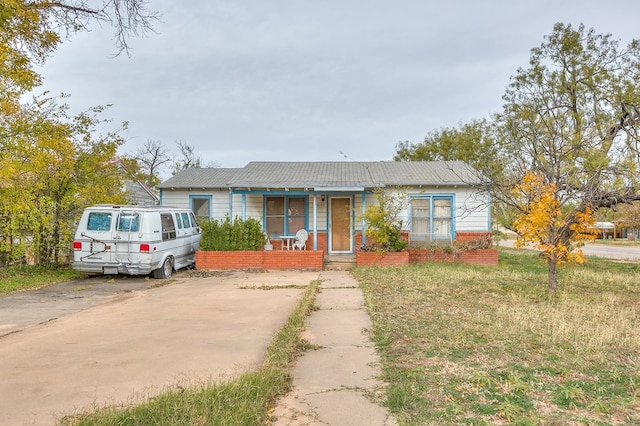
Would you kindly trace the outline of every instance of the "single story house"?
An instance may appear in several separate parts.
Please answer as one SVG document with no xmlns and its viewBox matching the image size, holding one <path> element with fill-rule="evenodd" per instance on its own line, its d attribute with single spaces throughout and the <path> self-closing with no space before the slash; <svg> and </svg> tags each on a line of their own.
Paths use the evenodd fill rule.
<svg viewBox="0 0 640 426">
<path fill-rule="evenodd" d="M 491 224 L 489 195 L 476 192 L 471 184 L 476 178 L 472 170 L 463 162 L 399 162 L 391 161 L 369 162 L 327 161 L 315 162 L 249 162 L 244 168 L 187 168 L 159 185 L 161 205 L 191 208 L 198 217 L 221 219 L 227 217 L 254 218 L 260 221 L 275 247 L 302 228 L 310 234 L 306 249 L 321 250 L 328 254 L 353 254 L 366 240 L 364 214 L 367 207 L 377 202 L 376 191 L 384 190 L 397 192 L 407 201 L 402 214 L 403 233 L 413 246 L 480 238 L 490 235 Z"/>
</svg>

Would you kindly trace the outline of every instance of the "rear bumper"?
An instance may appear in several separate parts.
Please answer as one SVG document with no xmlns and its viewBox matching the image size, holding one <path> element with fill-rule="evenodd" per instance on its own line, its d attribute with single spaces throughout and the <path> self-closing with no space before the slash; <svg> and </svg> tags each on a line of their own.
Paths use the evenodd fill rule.
<svg viewBox="0 0 640 426">
<path fill-rule="evenodd" d="M 154 270 L 150 264 L 136 264 L 114 263 L 107 263 L 103 262 L 99 263 L 87 262 L 78 262 L 74 261 L 71 268 L 82 273 L 91 274 L 98 274 L 113 275 L 117 274 L 138 275 L 147 275 L 149 274 Z"/>
</svg>

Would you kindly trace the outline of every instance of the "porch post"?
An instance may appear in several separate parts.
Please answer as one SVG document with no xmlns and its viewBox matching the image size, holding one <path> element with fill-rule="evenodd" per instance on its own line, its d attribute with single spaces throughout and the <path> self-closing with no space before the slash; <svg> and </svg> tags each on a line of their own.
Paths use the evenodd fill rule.
<svg viewBox="0 0 640 426">
<path fill-rule="evenodd" d="M 244 222 L 246 219 L 246 193 L 242 193 L 242 218 Z"/>
<path fill-rule="evenodd" d="M 361 233 L 362 245 L 366 244 L 366 235 L 365 231 L 366 223 L 365 219 L 366 205 L 366 192 L 362 192 L 362 218 L 361 229 Z"/>
<path fill-rule="evenodd" d="M 229 192 L 228 208 L 229 214 L 229 218 L 232 218 L 233 216 L 233 190 L 230 189 Z"/>
<path fill-rule="evenodd" d="M 317 252 L 317 195 L 314 195 L 313 198 L 313 250 Z"/>
</svg>

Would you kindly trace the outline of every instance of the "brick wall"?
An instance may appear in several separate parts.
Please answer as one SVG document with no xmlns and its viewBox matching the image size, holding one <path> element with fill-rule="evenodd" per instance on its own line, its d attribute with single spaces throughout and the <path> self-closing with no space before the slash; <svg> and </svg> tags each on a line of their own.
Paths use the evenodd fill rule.
<svg viewBox="0 0 640 426">
<path fill-rule="evenodd" d="M 469 232 L 457 231 L 455 241 L 458 242 L 486 241 L 487 240 L 490 242 L 492 239 L 492 232 Z"/>
<path fill-rule="evenodd" d="M 409 262 L 412 263 L 439 262 L 449 262 L 460 261 L 466 264 L 489 265 L 498 265 L 498 249 L 474 249 L 455 252 L 448 252 L 442 249 L 409 249 L 409 255 L 410 253 Z"/>
<path fill-rule="evenodd" d="M 298 251 L 290 251 L 275 250 L 271 251 L 196 251 L 196 268 L 204 270 L 233 270 L 252 269 L 275 270 L 322 270 L 323 264 L 324 251 L 314 251 L 310 250 Z"/>
<path fill-rule="evenodd" d="M 465 251 L 461 254 L 462 260 L 465 264 L 490 265 L 498 265 L 498 249 L 477 249 L 475 250 L 469 250 Z"/>
<path fill-rule="evenodd" d="M 387 253 L 369 252 L 356 252 L 356 264 L 359 266 L 400 266 L 409 264 L 410 254 L 407 250 L 402 252 Z"/>
</svg>

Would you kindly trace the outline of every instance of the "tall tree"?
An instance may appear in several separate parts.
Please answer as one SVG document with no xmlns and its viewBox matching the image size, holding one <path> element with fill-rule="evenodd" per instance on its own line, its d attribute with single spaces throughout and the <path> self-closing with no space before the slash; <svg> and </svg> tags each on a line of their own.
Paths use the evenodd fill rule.
<svg viewBox="0 0 640 426">
<path fill-rule="evenodd" d="M 493 131 L 490 124 L 485 120 L 475 120 L 469 123 L 462 124 L 457 128 L 445 128 L 429 133 L 422 143 L 413 144 L 408 141 L 397 143 L 394 160 L 399 161 L 446 161 L 459 160 L 464 161 L 473 167 L 480 165 L 495 164 L 497 158 L 493 141 Z"/>
<path fill-rule="evenodd" d="M 505 102 L 503 110 L 496 118 L 497 128 L 496 149 L 504 166 L 499 172 L 489 167 L 480 167 L 486 190 L 492 191 L 494 198 L 518 210 L 521 217 L 529 215 L 539 199 L 546 197 L 556 215 L 553 220 L 539 222 L 540 229 L 535 239 L 530 232 L 520 232 L 520 243 L 532 242 L 542 248 L 549 268 L 549 289 L 554 292 L 557 287 L 556 265 L 566 261 L 585 235 L 581 225 L 592 220 L 589 216 L 600 207 L 607 207 L 640 199 L 638 165 L 639 153 L 640 101 L 640 44 L 636 39 L 624 48 L 610 35 L 602 35 L 581 25 L 577 28 L 559 23 L 539 47 L 532 49 L 528 69 L 518 69 L 503 98 Z M 528 179 L 536 184 L 522 186 Z M 533 188 L 538 188 L 538 194 L 530 194 Z M 531 196 L 522 197 L 527 190 Z"/>
<path fill-rule="evenodd" d="M 122 182 L 117 168 L 107 166 L 123 141 L 119 136 L 111 134 L 97 139 L 91 137 L 99 121 L 87 113 L 73 117 L 67 116 L 66 108 L 60 106 L 52 99 L 39 99 L 31 105 L 22 107 L 21 112 L 10 122 L 11 137 L 2 139 L 5 150 L 0 158 L 0 241 L 0 264 L 18 259 L 28 253 L 38 264 L 58 263 L 72 237 L 73 223 L 86 205 L 101 202 L 123 202 Z"/>
<path fill-rule="evenodd" d="M 156 16 L 146 10 L 146 0 L 1 0 L 0 5 L 0 263 L 20 257 L 26 253 L 26 242 L 30 242 L 30 253 L 38 263 L 58 262 L 62 250 L 68 246 L 73 222 L 86 204 L 121 200 L 121 183 L 115 169 L 106 166 L 123 140 L 114 134 L 95 136 L 97 116 L 104 108 L 98 107 L 74 117 L 67 116 L 67 107 L 50 98 L 37 98 L 30 102 L 23 102 L 24 95 L 41 84 L 41 78 L 34 69 L 35 64 L 43 64 L 48 56 L 53 53 L 62 40 L 72 32 L 86 30 L 91 22 L 108 23 L 114 28 L 117 52 L 128 51 L 128 37 L 148 30 Z"/>
</svg>

